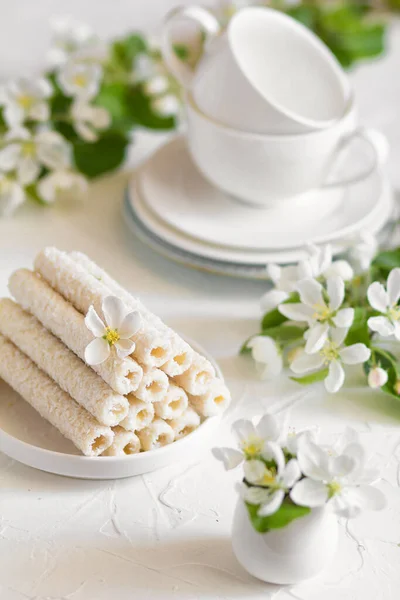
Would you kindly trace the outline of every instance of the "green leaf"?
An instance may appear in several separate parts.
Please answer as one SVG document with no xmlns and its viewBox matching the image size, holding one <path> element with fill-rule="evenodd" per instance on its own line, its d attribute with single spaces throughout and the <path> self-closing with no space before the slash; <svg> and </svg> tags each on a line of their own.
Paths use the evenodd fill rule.
<svg viewBox="0 0 400 600">
<path fill-rule="evenodd" d="M 287 497 L 282 504 L 279 510 L 272 515 L 264 517 L 259 517 L 257 513 L 261 505 L 253 505 L 245 502 L 251 522 L 255 530 L 260 533 L 265 533 L 273 529 L 279 529 L 284 527 L 294 520 L 310 513 L 311 508 L 296 505 Z"/>
<path fill-rule="evenodd" d="M 318 11 L 317 7 L 309 5 L 300 4 L 289 8 L 284 12 L 290 16 L 298 21 L 310 29 L 314 31 L 316 24 L 317 11 Z"/>
<path fill-rule="evenodd" d="M 385 274 L 387 274 L 394 268 L 400 267 L 400 247 L 392 250 L 387 251 L 383 251 L 377 254 L 372 263 L 373 267 L 379 268 Z"/>
<path fill-rule="evenodd" d="M 113 170 L 120 166 L 124 159 L 126 150 L 129 143 L 129 139 L 120 133 L 110 131 L 104 133 L 96 142 L 90 143 L 82 141 L 78 141 L 73 145 L 73 149 L 75 164 L 79 171 L 87 177 L 92 178 Z"/>
<path fill-rule="evenodd" d="M 137 33 L 133 33 L 122 39 L 115 41 L 112 45 L 110 54 L 111 64 L 114 64 L 118 68 L 131 72 L 134 66 L 134 62 L 137 56 L 148 51 L 147 43 L 144 37 Z"/>
<path fill-rule="evenodd" d="M 128 97 L 129 109 L 131 118 L 139 125 L 148 129 L 161 130 L 167 130 L 174 129 L 176 125 L 175 117 L 171 116 L 165 117 L 159 115 L 153 111 L 151 104 L 151 99 L 145 95 L 140 85 L 129 88 Z"/>
<path fill-rule="evenodd" d="M 355 308 L 354 318 L 353 322 L 349 330 L 345 340 L 345 345 L 351 345 L 357 343 L 363 343 L 369 347 L 370 346 L 371 338 L 370 333 L 367 322 L 369 316 L 369 312 L 367 308 L 359 307 Z"/>
<path fill-rule="evenodd" d="M 388 372 L 388 380 L 386 384 L 382 386 L 381 390 L 399 400 L 400 397 L 396 389 L 397 382 L 400 378 L 400 366 L 395 356 L 391 352 L 373 346 L 372 351 L 373 353 L 370 360 L 363 365 L 364 371 L 368 375 L 370 369 L 377 364 L 378 364 Z"/>
<path fill-rule="evenodd" d="M 327 376 L 329 372 L 329 368 L 325 368 L 315 373 L 313 373 L 300 377 L 290 377 L 290 379 L 302 385 L 309 385 L 324 380 Z"/>
<path fill-rule="evenodd" d="M 37 191 L 36 184 L 31 184 L 25 187 L 25 191 L 29 198 L 31 200 L 34 202 L 43 206 L 48 206 L 49 204 L 40 197 Z"/>
<path fill-rule="evenodd" d="M 129 105 L 128 87 L 122 83 L 108 83 L 102 85 L 99 93 L 94 102 L 96 105 L 104 108 L 109 112 L 112 120 L 111 128 L 115 131 L 117 130 L 123 133 L 127 133 L 132 130 L 135 124 L 135 120 L 132 115 Z"/>
<path fill-rule="evenodd" d="M 270 328 L 279 326 L 288 320 L 285 316 L 281 314 L 277 308 L 265 314 L 263 318 L 261 324 L 263 332 L 264 331 Z"/>
<path fill-rule="evenodd" d="M 187 61 L 190 55 L 190 51 L 188 46 L 182 43 L 177 43 L 173 45 L 173 49 L 176 55 L 181 61 Z"/>
</svg>

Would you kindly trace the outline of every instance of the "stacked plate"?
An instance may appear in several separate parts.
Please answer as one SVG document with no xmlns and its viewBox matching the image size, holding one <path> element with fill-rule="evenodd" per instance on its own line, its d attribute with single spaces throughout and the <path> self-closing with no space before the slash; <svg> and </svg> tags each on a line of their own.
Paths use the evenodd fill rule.
<svg viewBox="0 0 400 600">
<path fill-rule="evenodd" d="M 265 266 L 269 263 L 287 264 L 297 262 L 306 256 L 305 245 L 309 243 L 320 244 L 331 243 L 336 254 L 340 253 L 354 236 L 364 230 L 378 235 L 389 221 L 393 211 L 393 201 L 390 186 L 382 172 L 377 170 L 360 182 L 349 187 L 320 189 L 297 197 L 296 202 L 273 209 L 262 209 L 243 204 L 210 184 L 194 165 L 188 152 L 184 138 L 178 137 L 165 144 L 141 167 L 129 184 L 124 205 L 125 217 L 134 234 L 155 250 L 173 260 L 195 268 L 226 275 L 259 279 L 267 279 Z M 350 168 L 348 163 L 341 168 Z"/>
</svg>

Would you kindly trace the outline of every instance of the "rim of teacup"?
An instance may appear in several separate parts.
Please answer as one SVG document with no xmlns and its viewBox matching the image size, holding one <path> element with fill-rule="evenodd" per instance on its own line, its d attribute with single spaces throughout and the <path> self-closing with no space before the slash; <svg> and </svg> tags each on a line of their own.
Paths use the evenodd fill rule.
<svg viewBox="0 0 400 600">
<path fill-rule="evenodd" d="M 235 32 L 240 22 L 250 14 L 258 15 L 263 18 L 267 12 L 297 35 L 304 39 L 318 51 L 322 56 L 336 76 L 342 90 L 344 99 L 352 97 L 352 91 L 350 82 L 346 80 L 346 76 L 339 62 L 327 46 L 310 30 L 302 24 L 288 15 L 269 7 L 251 6 L 237 12 L 232 18 L 227 29 L 227 35 L 232 52 L 235 56 L 237 66 L 244 77 L 254 89 L 258 95 L 268 102 L 275 110 L 293 121 L 303 125 L 315 128 L 311 133 L 329 128 L 342 120 L 343 116 L 346 113 L 347 105 L 343 114 L 339 117 L 317 120 L 303 116 L 287 108 L 275 100 L 273 95 L 267 95 L 261 90 L 256 81 L 249 77 L 243 67 L 240 55 L 237 51 L 237 45 L 235 41 Z"/>
<path fill-rule="evenodd" d="M 339 127 L 353 114 L 356 112 L 355 102 L 353 93 L 350 94 L 345 111 L 342 117 L 334 122 L 331 126 L 313 131 L 307 132 L 302 132 L 291 134 L 274 134 L 251 132 L 230 127 L 209 116 L 200 109 L 194 99 L 190 91 L 186 92 L 186 103 L 189 108 L 202 119 L 209 122 L 217 129 L 221 130 L 225 133 L 234 136 L 246 139 L 282 141 L 298 140 L 301 138 L 308 138 L 314 136 L 321 136 Z"/>
</svg>

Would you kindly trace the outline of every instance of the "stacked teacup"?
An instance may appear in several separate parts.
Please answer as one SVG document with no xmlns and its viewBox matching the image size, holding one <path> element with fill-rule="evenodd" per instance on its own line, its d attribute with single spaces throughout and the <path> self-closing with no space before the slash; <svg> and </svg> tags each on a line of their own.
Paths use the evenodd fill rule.
<svg viewBox="0 0 400 600">
<path fill-rule="evenodd" d="M 356 108 L 349 80 L 334 56 L 318 37 L 300 23 L 280 12 L 265 7 L 249 7 L 236 12 L 224 32 L 215 17 L 204 8 L 193 6 L 175 10 L 167 17 L 163 38 L 163 54 L 168 67 L 186 89 L 187 134 L 188 148 L 197 167 L 210 182 L 227 193 L 247 203 L 264 207 L 276 206 L 283 201 L 290 201 L 312 189 L 347 185 L 366 178 L 386 157 L 386 145 L 378 132 L 358 127 Z M 174 52 L 171 34 L 176 21 L 189 18 L 200 26 L 205 36 L 205 52 L 195 71 L 180 61 Z M 340 181 L 330 176 L 337 159 L 355 138 L 361 138 L 369 147 L 371 158 L 362 170 Z"/>
</svg>

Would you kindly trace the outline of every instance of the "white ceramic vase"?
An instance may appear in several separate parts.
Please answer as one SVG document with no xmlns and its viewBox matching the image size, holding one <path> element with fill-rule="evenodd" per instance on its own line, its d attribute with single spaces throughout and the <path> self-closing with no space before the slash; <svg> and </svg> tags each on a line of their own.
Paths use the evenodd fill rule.
<svg viewBox="0 0 400 600">
<path fill-rule="evenodd" d="M 338 526 L 336 517 L 325 507 L 314 509 L 306 516 L 298 518 L 282 529 L 272 530 L 263 534 L 256 532 L 253 527 L 243 500 L 239 499 L 236 508 L 233 521 L 232 542 L 234 552 L 241 565 L 253 576 L 263 581 L 275 584 L 294 584 L 318 575 L 331 561 L 336 551 L 338 542 Z"/>
</svg>

